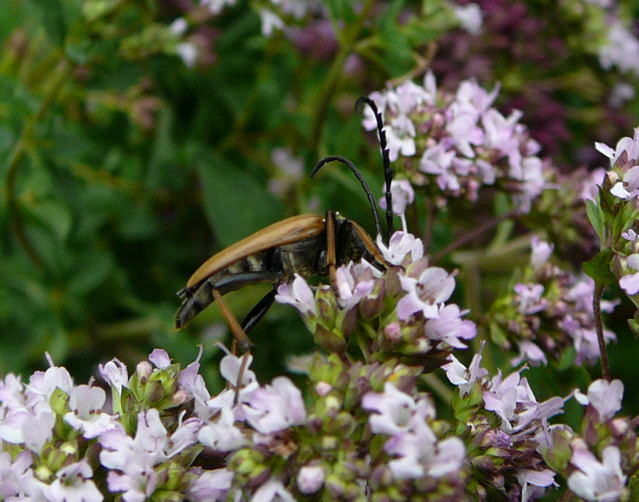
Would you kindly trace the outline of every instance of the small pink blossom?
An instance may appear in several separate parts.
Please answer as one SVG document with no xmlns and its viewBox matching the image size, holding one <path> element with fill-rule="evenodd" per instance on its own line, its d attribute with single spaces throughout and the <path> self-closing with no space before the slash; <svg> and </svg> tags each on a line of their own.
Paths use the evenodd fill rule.
<svg viewBox="0 0 639 502">
<path fill-rule="evenodd" d="M 531 256 L 531 262 L 535 270 L 539 269 L 543 264 L 547 262 L 552 253 L 554 247 L 553 245 L 541 240 L 537 236 L 533 236 L 531 240 L 531 247 L 532 251 Z"/>
<path fill-rule="evenodd" d="M 187 491 L 188 499 L 197 502 L 224 502 L 227 498 L 227 493 L 231 486 L 233 478 L 233 472 L 227 469 L 224 468 L 198 473 L 191 483 Z"/>
<path fill-rule="evenodd" d="M 98 365 L 98 370 L 103 379 L 114 389 L 119 393 L 121 393 L 122 387 L 128 387 L 128 372 L 125 364 L 116 358 L 114 358 L 103 365 L 101 364 Z"/>
<path fill-rule="evenodd" d="M 620 287 L 629 295 L 636 295 L 639 291 L 639 272 L 629 274 L 625 275 L 619 280 Z M 639 253 L 635 253 L 628 256 L 627 261 L 627 266 L 635 270 L 639 270 Z"/>
<path fill-rule="evenodd" d="M 301 468 L 297 477 L 297 486 L 301 493 L 306 494 L 311 494 L 317 492 L 323 485 L 325 477 L 324 469 L 321 466 L 307 465 Z"/>
<path fill-rule="evenodd" d="M 602 463 L 588 450 L 586 445 L 579 444 L 573 451 L 571 462 L 578 470 L 572 473 L 568 479 L 568 487 L 578 496 L 588 501 L 605 502 L 613 502 L 619 499 L 624 489 L 627 478 L 621 468 L 621 455 L 619 449 L 615 446 L 608 446 L 602 450 Z"/>
<path fill-rule="evenodd" d="M 403 216 L 407 206 L 414 201 L 414 191 L 409 181 L 407 180 L 392 180 L 390 190 L 392 197 L 392 210 L 396 215 Z M 382 209 L 387 210 L 386 198 L 382 197 L 379 202 Z M 384 184 L 383 191 L 386 189 Z"/>
<path fill-rule="evenodd" d="M 407 293 L 397 304 L 397 314 L 401 320 L 406 320 L 413 314 L 421 312 L 426 319 L 434 319 L 439 317 L 439 305 L 449 299 L 455 287 L 455 281 L 453 275 L 438 267 L 429 267 L 424 270 L 418 278 L 400 275 L 399 277 L 402 287 Z"/>
<path fill-rule="evenodd" d="M 307 283 L 299 274 L 295 274 L 295 278 L 292 283 L 279 285 L 275 299 L 280 303 L 285 303 L 290 304 L 297 308 L 302 314 L 316 316 L 317 314 L 317 308 L 314 295 Z"/>
<path fill-rule="evenodd" d="M 300 391 L 287 377 L 278 377 L 273 380 L 272 384 L 254 391 L 248 399 L 247 405 L 244 409 L 248 422 L 258 431 L 264 434 L 269 434 L 293 426 L 303 424 L 306 420 L 306 412 Z"/>
<path fill-rule="evenodd" d="M 578 391 L 575 392 L 575 396 L 578 402 L 583 405 L 591 405 L 598 413 L 600 422 L 604 422 L 610 420 L 621 408 L 624 389 L 624 385 L 620 380 L 616 379 L 610 382 L 600 379 L 591 383 L 588 389 L 587 395 L 584 395 Z"/>
<path fill-rule="evenodd" d="M 480 366 L 481 362 L 481 352 L 474 355 L 468 368 L 466 368 L 453 354 L 449 355 L 450 362 L 441 367 L 446 373 L 447 377 L 451 383 L 459 387 L 461 397 L 469 394 L 474 384 L 488 374 L 488 371 Z"/>
<path fill-rule="evenodd" d="M 435 415 L 434 405 L 426 398 L 416 401 L 409 395 L 399 390 L 391 383 L 387 382 L 384 387 L 384 394 L 369 392 L 363 396 L 362 405 L 363 409 L 378 411 L 370 416 L 369 421 L 373 432 L 392 435 L 412 429 L 415 425 L 415 421 L 422 421 Z"/>
<path fill-rule="evenodd" d="M 104 498 L 91 479 L 93 472 L 86 459 L 66 466 L 56 472 L 56 479 L 48 486 L 43 490 L 47 500 L 53 502 L 101 502 Z"/>
<path fill-rule="evenodd" d="M 258 488 L 249 502 L 295 502 L 294 498 L 284 487 L 281 482 L 271 478 Z"/>
<path fill-rule="evenodd" d="M 156 348 L 152 352 L 148 357 L 149 361 L 153 363 L 158 369 L 163 369 L 168 367 L 171 363 L 170 358 L 168 354 L 164 349 L 160 349 Z"/>
<path fill-rule="evenodd" d="M 86 439 L 96 438 L 104 432 L 117 426 L 116 417 L 104 412 L 103 409 L 106 399 L 106 393 L 102 388 L 85 385 L 80 385 L 72 390 L 69 400 L 69 405 L 70 411 L 64 415 L 65 422 L 75 429 L 80 430 Z"/>
<path fill-rule="evenodd" d="M 390 264 L 398 266 L 402 265 L 406 257 L 410 255 L 411 262 L 422 258 L 424 251 L 423 242 L 411 234 L 403 231 L 395 231 L 390 239 L 387 247 L 379 235 L 376 243 L 385 260 Z"/>
</svg>

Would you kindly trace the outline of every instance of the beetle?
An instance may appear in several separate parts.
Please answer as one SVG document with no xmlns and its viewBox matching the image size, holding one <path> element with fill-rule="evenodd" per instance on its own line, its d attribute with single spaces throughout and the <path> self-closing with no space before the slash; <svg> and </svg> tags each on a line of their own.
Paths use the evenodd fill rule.
<svg viewBox="0 0 639 502">
<path fill-rule="evenodd" d="M 181 328 L 216 299 L 229 292 L 251 284 L 269 282 L 274 284 L 274 288 L 262 298 L 241 322 L 242 331 L 246 333 L 263 317 L 273 303 L 278 285 L 291 281 L 296 273 L 304 277 L 315 275 L 328 276 L 335 285 L 335 271 L 337 266 L 365 258 L 380 268 L 387 268 L 387 263 L 372 239 L 360 225 L 336 212 L 329 210 L 324 217 L 316 214 L 305 214 L 294 216 L 273 224 L 239 241 L 214 255 L 201 265 L 188 280 L 186 286 L 176 294 L 183 300 L 175 316 L 176 330 Z M 365 102 L 375 114 L 385 176 L 386 218 L 388 234 L 392 233 L 392 200 L 390 189 L 392 178 L 382 117 L 371 98 L 359 98 L 356 107 Z M 363 187 L 370 204 L 378 234 L 382 234 L 375 201 L 369 186 L 351 161 L 341 156 L 329 156 L 319 161 L 311 172 L 311 178 L 327 163 L 337 161 L 348 166 Z"/>
</svg>

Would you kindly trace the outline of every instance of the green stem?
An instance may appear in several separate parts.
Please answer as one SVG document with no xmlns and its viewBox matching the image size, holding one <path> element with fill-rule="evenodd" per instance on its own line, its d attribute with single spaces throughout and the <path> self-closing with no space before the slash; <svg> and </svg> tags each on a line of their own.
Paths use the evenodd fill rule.
<svg viewBox="0 0 639 502">
<path fill-rule="evenodd" d="M 374 4 L 374 0 L 367 0 L 362 9 L 360 14 L 353 24 L 347 28 L 344 36 L 341 40 L 340 48 L 330 68 L 327 76 L 316 100 L 317 104 L 312 113 L 311 124 L 311 133 L 309 143 L 309 149 L 312 155 L 317 157 L 319 145 L 322 137 L 328 109 L 332 100 L 333 95 L 337 89 L 342 72 L 344 64 L 351 53 L 360 35 L 364 23 L 369 17 L 370 12 Z"/>
<path fill-rule="evenodd" d="M 512 210 L 500 216 L 492 219 L 479 226 L 474 230 L 466 233 L 456 240 L 432 256 L 431 264 L 434 264 L 456 249 L 471 241 L 485 232 L 493 228 L 503 221 L 513 217 L 518 214 L 518 210 Z"/>
<path fill-rule="evenodd" d="M 596 282 L 593 297 L 593 312 L 597 336 L 600 352 L 600 357 L 602 373 L 602 377 L 607 381 L 611 381 L 608 359 L 606 346 L 603 329 L 603 324 L 600 305 L 604 287 L 602 283 Z"/>
<path fill-rule="evenodd" d="M 23 224 L 16 193 L 16 183 L 18 171 L 36 125 L 42 121 L 45 117 L 70 73 L 72 66 L 68 61 L 63 59 L 54 73 L 48 88 L 36 114 L 25 123 L 18 139 L 9 155 L 5 191 L 7 206 L 11 228 L 15 233 L 18 241 L 27 255 L 38 268 L 42 268 L 43 261 L 29 239 Z"/>
</svg>

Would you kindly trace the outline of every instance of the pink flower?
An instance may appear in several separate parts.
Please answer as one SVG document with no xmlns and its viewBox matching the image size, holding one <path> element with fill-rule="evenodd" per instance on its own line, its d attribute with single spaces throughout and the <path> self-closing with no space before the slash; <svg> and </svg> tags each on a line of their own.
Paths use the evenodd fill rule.
<svg viewBox="0 0 639 502">
<path fill-rule="evenodd" d="M 450 362 L 441 367 L 446 373 L 447 377 L 451 383 L 459 387 L 461 397 L 469 394 L 476 382 L 488 374 L 487 370 L 481 367 L 481 353 L 477 353 L 473 357 L 468 369 L 453 355 L 449 355 Z"/>
<path fill-rule="evenodd" d="M 621 455 L 619 449 L 615 446 L 607 446 L 602 453 L 602 462 L 598 461 L 596 457 L 588 450 L 586 445 L 579 444 L 572 452 L 571 463 L 579 470 L 572 473 L 568 479 L 568 486 L 576 495 L 589 501 L 606 502 L 613 502 L 618 500 L 622 493 L 627 479 L 621 468 Z"/>
<path fill-rule="evenodd" d="M 71 427 L 82 432 L 83 437 L 90 439 L 97 437 L 106 431 L 117 427 L 116 417 L 104 412 L 103 407 L 106 400 L 106 393 L 102 388 L 85 385 L 80 385 L 72 390 L 69 400 L 69 405 L 70 411 L 64 415 L 64 419 Z"/>
<path fill-rule="evenodd" d="M 364 395 L 361 406 L 365 409 L 379 412 L 370 416 L 369 421 L 373 432 L 392 435 L 409 430 L 415 426 L 415 421 L 423 421 L 427 418 L 434 416 L 435 411 L 431 402 L 425 398 L 417 402 L 409 395 L 399 390 L 390 382 L 386 382 L 384 388 L 384 394 L 370 392 Z"/>
<path fill-rule="evenodd" d="M 223 468 L 209 471 L 205 471 L 200 473 L 193 479 L 187 491 L 188 499 L 197 502 L 221 502 L 227 500 L 227 491 L 231 488 L 231 484 L 233 479 L 233 472 Z"/>
<path fill-rule="evenodd" d="M 531 256 L 531 262 L 535 270 L 537 270 L 545 263 L 546 263 L 552 253 L 554 247 L 553 245 L 541 240 L 537 236 L 533 236 L 531 240 L 531 247 L 532 251 Z"/>
<path fill-rule="evenodd" d="M 104 498 L 91 479 L 93 472 L 86 459 L 66 466 L 56 472 L 56 479 L 48 486 L 43 490 L 47 500 L 53 502 L 101 502 Z"/>
<path fill-rule="evenodd" d="M 311 494 L 317 492 L 323 485 L 325 477 L 324 469 L 320 466 L 306 465 L 300 469 L 297 478 L 297 486 L 301 493 L 306 494 Z"/>
<path fill-rule="evenodd" d="M 171 364 L 169 355 L 164 349 L 160 349 L 156 348 L 152 352 L 148 357 L 149 361 L 153 363 L 158 369 L 162 369 L 167 368 Z"/>
<path fill-rule="evenodd" d="M 403 217 L 407 205 L 413 202 L 415 194 L 411 184 L 408 180 L 392 180 L 390 189 L 392 197 L 392 212 Z M 386 198 L 382 197 L 379 202 L 381 207 L 385 210 L 387 209 L 386 202 Z M 383 191 L 386 189 L 384 184 Z"/>
<path fill-rule="evenodd" d="M 378 237 L 376 243 L 385 260 L 389 263 L 393 265 L 399 266 L 403 264 L 405 258 L 410 254 L 411 263 L 423 257 L 424 248 L 422 241 L 411 234 L 403 231 L 395 231 L 391 237 L 387 247 L 383 242 L 380 235 Z"/>
<path fill-rule="evenodd" d="M 619 279 L 619 283 L 621 288 L 629 295 L 636 295 L 639 291 L 639 272 L 629 274 L 625 275 Z M 635 253 L 628 256 L 627 261 L 627 266 L 635 270 L 639 270 L 639 253 Z"/>
<path fill-rule="evenodd" d="M 575 397 L 580 404 L 585 405 L 591 405 L 598 413 L 600 422 L 604 422 L 610 420 L 621 408 L 624 389 L 623 383 L 617 379 L 610 382 L 600 379 L 591 383 L 586 396 L 577 391 L 575 393 Z"/>
<path fill-rule="evenodd" d="M 128 374 L 126 365 L 116 358 L 115 358 L 103 365 L 99 363 L 98 370 L 103 379 L 114 389 L 119 393 L 121 393 L 121 389 L 128 386 Z"/>
<path fill-rule="evenodd" d="M 426 319 L 433 319 L 439 317 L 439 309 L 438 305 L 449 299 L 455 287 L 455 281 L 452 275 L 447 273 L 444 269 L 437 267 L 429 267 L 424 270 L 417 279 L 409 276 L 399 276 L 402 287 L 408 293 L 397 303 L 397 311 L 398 317 L 402 320 L 408 319 L 411 315 L 421 312 Z"/>
<path fill-rule="evenodd" d="M 443 306 L 439 310 L 438 317 L 428 320 L 425 325 L 425 333 L 426 337 L 432 340 L 441 340 L 453 347 L 463 349 L 467 346 L 458 339 L 470 339 L 474 337 L 476 333 L 476 326 L 472 321 L 462 320 L 461 316 L 467 312 L 462 312 L 456 304 L 451 304 Z"/>
<path fill-rule="evenodd" d="M 316 316 L 317 314 L 317 308 L 314 295 L 307 283 L 299 274 L 295 274 L 295 278 L 293 282 L 289 284 L 283 284 L 279 286 L 275 300 L 281 303 L 285 303 L 290 304 L 297 308 L 302 314 Z"/>
<path fill-rule="evenodd" d="M 373 290 L 375 283 L 374 278 L 382 276 L 380 272 L 369 264 L 363 258 L 361 264 L 355 264 L 351 261 L 348 265 L 339 267 L 336 272 L 336 286 L 338 293 L 338 303 L 344 310 L 349 310 L 357 305 L 362 299 L 367 297 Z"/>
<path fill-rule="evenodd" d="M 272 384 L 254 391 L 250 396 L 244 410 L 247 420 L 255 429 L 264 434 L 269 434 L 293 426 L 303 424 L 306 420 L 306 412 L 300 391 L 287 377 L 278 377 L 273 380 Z"/>
<path fill-rule="evenodd" d="M 270 479 L 258 488 L 249 502 L 295 502 L 294 498 L 284 487 L 281 482 L 274 479 Z"/>
</svg>

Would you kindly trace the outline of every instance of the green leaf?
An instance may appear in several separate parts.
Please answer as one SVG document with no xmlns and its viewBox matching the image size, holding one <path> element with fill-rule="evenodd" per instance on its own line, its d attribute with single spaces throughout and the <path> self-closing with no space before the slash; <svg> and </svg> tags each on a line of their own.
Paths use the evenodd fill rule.
<svg viewBox="0 0 639 502">
<path fill-rule="evenodd" d="M 52 200 L 47 200 L 38 203 L 28 208 L 29 213 L 40 223 L 53 234 L 58 242 L 62 242 L 66 240 L 72 225 L 72 217 L 68 208 L 58 201 Z"/>
<path fill-rule="evenodd" d="M 62 0 L 31 0 L 34 5 L 40 10 L 44 27 L 50 39 L 56 44 L 60 46 L 64 45 L 67 29 L 67 23 L 65 17 L 65 9 Z"/>
<path fill-rule="evenodd" d="M 202 186 L 205 212 L 210 224 L 219 240 L 220 245 L 225 247 L 251 234 L 260 229 L 281 219 L 283 212 L 279 200 L 245 170 L 232 164 L 222 157 L 212 153 L 200 152 L 196 158 L 197 171 L 202 182 Z"/>
<path fill-rule="evenodd" d="M 600 241 L 603 241 L 603 235 L 604 231 L 603 218 L 600 207 L 593 201 L 587 198 L 586 203 L 586 210 L 587 216 L 593 228 L 599 237 Z"/>
<path fill-rule="evenodd" d="M 332 18 L 336 20 L 351 21 L 355 18 L 355 14 L 352 7 L 352 2 L 349 0 L 326 0 L 325 3 L 331 12 Z"/>
<path fill-rule="evenodd" d="M 582 267 L 585 273 L 599 283 L 605 285 L 615 284 L 616 280 L 615 277 L 610 270 L 610 263 L 612 256 L 612 251 L 608 249 L 602 250 L 590 260 L 584 263 Z"/>
</svg>

